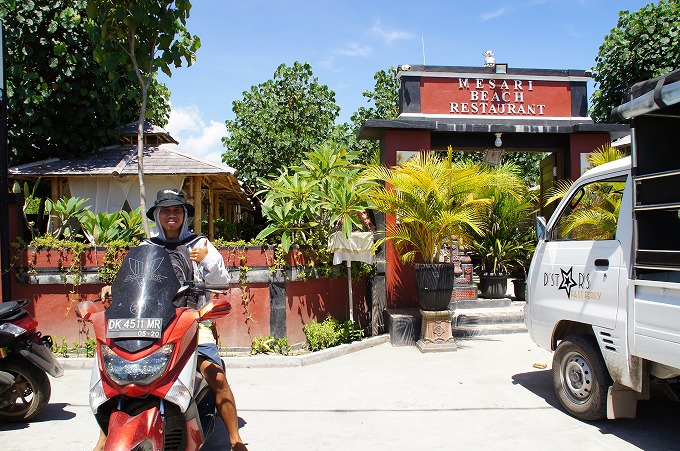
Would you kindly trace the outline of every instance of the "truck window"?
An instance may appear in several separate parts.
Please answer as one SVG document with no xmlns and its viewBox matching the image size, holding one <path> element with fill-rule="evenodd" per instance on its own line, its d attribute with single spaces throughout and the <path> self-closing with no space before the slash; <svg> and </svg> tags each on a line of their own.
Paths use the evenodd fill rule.
<svg viewBox="0 0 680 451">
<path fill-rule="evenodd" d="M 615 239 L 621 201 L 625 184 L 625 177 L 618 177 L 612 179 L 594 182 L 583 186 L 574 192 L 555 223 L 552 233 L 552 239 L 565 241 L 574 240 L 611 240 Z"/>
</svg>

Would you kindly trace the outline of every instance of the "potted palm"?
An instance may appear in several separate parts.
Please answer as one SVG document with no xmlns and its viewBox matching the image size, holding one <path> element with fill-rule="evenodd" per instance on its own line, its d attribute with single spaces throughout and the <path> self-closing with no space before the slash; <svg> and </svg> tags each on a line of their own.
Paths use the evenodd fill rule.
<svg viewBox="0 0 680 451">
<path fill-rule="evenodd" d="M 480 164 L 468 161 L 452 162 L 452 150 L 449 146 L 447 155 L 443 156 L 431 151 L 393 168 L 374 166 L 367 169 L 367 176 L 374 180 L 384 182 L 386 186 L 378 185 L 373 187 L 369 196 L 378 210 L 394 216 L 397 220 L 387 226 L 385 240 L 392 241 L 403 263 L 415 263 L 416 283 L 421 309 L 427 311 L 438 311 L 447 310 L 451 297 L 454 279 L 454 264 L 440 262 L 440 254 L 444 246 L 451 243 L 452 237 L 456 236 L 461 243 L 469 242 L 473 233 L 481 233 L 483 225 L 483 207 L 489 201 L 479 196 L 486 186 L 498 186 L 510 189 L 517 181 L 505 170 L 492 171 Z"/>
<path fill-rule="evenodd" d="M 534 227 L 535 218 L 533 213 L 528 215 L 525 221 L 519 225 L 517 235 L 516 241 L 520 247 L 518 253 L 515 263 L 511 266 L 511 270 L 510 274 L 512 278 L 514 297 L 515 301 L 526 301 L 526 281 L 527 271 L 530 265 L 536 246 L 536 233 Z M 530 202 L 534 205 L 537 198 L 537 195 L 531 195 Z"/>
<path fill-rule="evenodd" d="M 532 241 L 528 239 L 527 229 L 534 209 L 534 195 L 527 190 L 519 174 L 519 167 L 506 163 L 491 171 L 501 171 L 509 178 L 514 179 L 514 183 L 510 183 L 505 186 L 494 185 L 483 193 L 490 201 L 483 207 L 483 222 L 479 230 L 472 231 L 473 239 L 471 247 L 477 255 L 478 266 L 477 271 L 480 278 L 479 289 L 480 297 L 494 299 L 506 297 L 508 276 L 522 266 L 527 258 L 527 253 L 532 251 Z"/>
</svg>

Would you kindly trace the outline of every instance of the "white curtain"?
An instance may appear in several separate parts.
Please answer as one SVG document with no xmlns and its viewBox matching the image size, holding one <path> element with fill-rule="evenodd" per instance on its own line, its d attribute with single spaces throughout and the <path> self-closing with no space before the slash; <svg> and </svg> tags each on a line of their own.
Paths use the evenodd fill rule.
<svg viewBox="0 0 680 451">
<path fill-rule="evenodd" d="M 126 199 L 133 210 L 140 206 L 138 176 L 114 177 L 110 176 L 102 177 L 69 177 L 68 180 L 71 196 L 89 199 L 90 210 L 95 213 L 121 211 Z M 157 192 L 163 189 L 181 189 L 185 175 L 158 175 L 153 176 L 145 175 L 146 201 L 147 208 L 151 207 L 155 201 Z"/>
</svg>

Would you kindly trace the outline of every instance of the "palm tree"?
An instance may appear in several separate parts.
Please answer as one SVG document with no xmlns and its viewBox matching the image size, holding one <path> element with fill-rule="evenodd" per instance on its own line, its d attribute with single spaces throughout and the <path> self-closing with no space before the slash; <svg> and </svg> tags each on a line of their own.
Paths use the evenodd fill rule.
<svg viewBox="0 0 680 451">
<path fill-rule="evenodd" d="M 491 200 L 484 210 L 484 226 L 480 233 L 473 233 L 472 247 L 479 256 L 481 263 L 480 274 L 507 274 L 514 269 L 519 269 L 524 265 L 528 255 L 532 255 L 534 248 L 534 235 L 527 232 L 531 225 L 531 216 L 534 212 L 536 207 L 536 194 L 528 190 L 523 185 L 521 190 L 512 193 L 492 185 L 485 193 Z M 519 168 L 513 165 L 508 165 L 504 169 L 514 174 L 520 181 Z"/>
<path fill-rule="evenodd" d="M 608 181 L 593 183 L 583 187 L 583 192 L 578 198 L 578 202 L 559 225 L 558 231 L 561 236 L 568 236 L 572 239 L 588 240 L 609 239 L 615 235 L 617 222 L 622 198 L 624 182 L 612 182 Z M 607 145 L 594 151 L 588 159 L 589 163 L 594 167 L 617 160 L 626 156 L 624 152 Z M 550 194 L 546 204 L 556 201 L 564 197 L 574 182 L 570 181 L 562 181 Z"/>
<path fill-rule="evenodd" d="M 605 145 L 592 152 L 588 159 L 589 164 L 592 166 L 591 169 L 600 165 L 618 160 L 627 156 L 625 153 L 609 145 Z M 569 180 L 559 180 L 555 187 L 548 191 L 548 198 L 545 200 L 544 205 L 549 205 L 550 203 L 558 201 L 564 197 L 573 184 L 573 181 Z"/>
<path fill-rule="evenodd" d="M 404 263 L 413 262 L 418 253 L 424 263 L 436 262 L 444 245 L 451 243 L 452 236 L 456 236 L 461 243 L 469 242 L 473 232 L 480 232 L 484 226 L 483 208 L 490 200 L 479 195 L 486 186 L 495 186 L 516 193 L 524 183 L 517 179 L 504 167 L 493 171 L 483 164 L 468 161 L 452 162 L 452 150 L 450 146 L 445 158 L 431 151 L 395 167 L 372 166 L 367 169 L 365 175 L 372 180 L 384 182 L 385 186 L 376 185 L 368 193 L 377 210 L 396 216 L 396 223 L 387 226 L 385 240 L 392 240 Z"/>
</svg>

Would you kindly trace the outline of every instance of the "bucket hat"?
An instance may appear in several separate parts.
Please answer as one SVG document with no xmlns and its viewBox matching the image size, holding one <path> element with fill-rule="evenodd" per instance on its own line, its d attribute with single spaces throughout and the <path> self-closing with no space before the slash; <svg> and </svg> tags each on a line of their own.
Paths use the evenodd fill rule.
<svg viewBox="0 0 680 451">
<path fill-rule="evenodd" d="M 154 221 L 154 211 L 156 207 L 164 207 L 176 205 L 181 205 L 185 206 L 189 217 L 193 217 L 195 212 L 193 205 L 189 204 L 181 191 L 173 189 L 166 189 L 158 191 L 157 196 L 153 206 L 147 210 L 146 216 L 150 219 Z"/>
</svg>

